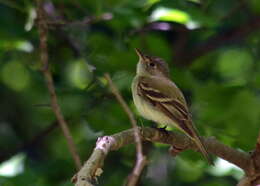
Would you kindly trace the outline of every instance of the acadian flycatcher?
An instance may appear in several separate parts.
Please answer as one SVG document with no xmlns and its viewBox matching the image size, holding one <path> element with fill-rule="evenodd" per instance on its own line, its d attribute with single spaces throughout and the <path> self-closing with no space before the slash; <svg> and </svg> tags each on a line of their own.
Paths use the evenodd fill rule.
<svg viewBox="0 0 260 186">
<path fill-rule="evenodd" d="M 139 61 L 137 65 L 137 73 L 132 83 L 132 93 L 134 102 L 137 109 L 142 116 L 147 119 L 159 123 L 168 125 L 173 126 L 179 129 L 184 132 L 187 136 L 193 140 L 203 155 L 208 161 L 211 164 L 213 164 L 203 143 L 201 140 L 195 127 L 193 124 L 191 116 L 189 112 L 187 104 L 183 95 L 179 88 L 170 80 L 169 73 L 169 69 L 167 63 L 161 59 L 157 57 L 153 57 L 143 54 L 140 50 L 136 49 L 136 53 L 137 53 L 139 57 Z"/>
</svg>

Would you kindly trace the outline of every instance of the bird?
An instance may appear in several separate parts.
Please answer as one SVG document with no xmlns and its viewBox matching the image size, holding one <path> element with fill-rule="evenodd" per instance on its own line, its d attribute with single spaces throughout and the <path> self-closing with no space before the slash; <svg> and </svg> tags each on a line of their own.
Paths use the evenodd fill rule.
<svg viewBox="0 0 260 186">
<path fill-rule="evenodd" d="M 187 135 L 197 146 L 199 150 L 203 155 L 209 163 L 213 165 L 213 163 L 207 151 L 205 146 L 201 140 L 196 128 L 193 123 L 184 95 L 174 82 L 170 80 L 170 75 L 169 68 L 166 62 L 162 59 L 158 57 L 150 56 L 143 53 L 137 48 L 135 50 L 139 58 L 136 71 L 136 75 L 133 80 L 131 85 L 133 100 L 136 107 L 141 116 L 148 120 L 154 121 L 154 122 L 162 124 L 166 124 L 166 126 L 175 127 L 177 128 Z"/>
</svg>

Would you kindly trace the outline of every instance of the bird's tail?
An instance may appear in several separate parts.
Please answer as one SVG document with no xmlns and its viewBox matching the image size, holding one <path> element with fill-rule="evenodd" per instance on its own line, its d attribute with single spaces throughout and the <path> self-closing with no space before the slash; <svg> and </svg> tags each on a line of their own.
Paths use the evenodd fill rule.
<svg viewBox="0 0 260 186">
<path fill-rule="evenodd" d="M 203 154 L 204 158 L 208 161 L 209 164 L 214 165 L 213 161 L 206 149 L 206 148 L 199 135 L 198 134 L 197 130 L 194 125 L 192 121 L 193 120 L 188 121 L 191 122 L 188 126 L 190 127 L 188 128 L 193 128 L 189 131 L 192 133 L 188 136 L 192 139 L 199 149 L 199 151 Z"/>
<path fill-rule="evenodd" d="M 214 165 L 214 164 L 211 157 L 210 156 L 205 147 L 205 146 L 201 140 L 201 139 L 197 134 L 194 138 L 193 136 L 193 140 L 198 147 L 200 151 L 208 162 L 210 163 L 208 164 Z"/>
</svg>

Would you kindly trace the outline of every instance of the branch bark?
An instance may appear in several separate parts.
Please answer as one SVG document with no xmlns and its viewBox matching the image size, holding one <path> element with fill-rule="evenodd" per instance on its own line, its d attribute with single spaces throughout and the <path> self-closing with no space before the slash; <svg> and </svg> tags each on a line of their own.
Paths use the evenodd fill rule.
<svg viewBox="0 0 260 186">
<path fill-rule="evenodd" d="M 71 134 L 67 124 L 63 116 L 57 100 L 57 98 L 53 81 L 51 73 L 48 66 L 48 56 L 47 37 L 48 31 L 47 24 L 45 18 L 45 12 L 43 8 L 43 4 L 41 0 L 37 0 L 37 8 L 38 24 L 38 28 L 40 40 L 40 59 L 43 67 L 42 71 L 46 81 L 47 86 L 51 99 L 51 106 L 54 113 L 60 126 L 68 144 L 68 147 L 71 154 L 75 162 L 77 168 L 80 169 L 81 165 L 80 159 L 78 154 Z"/>
<path fill-rule="evenodd" d="M 135 141 L 134 129 L 130 129 L 110 136 L 105 136 L 98 139 L 96 146 L 90 158 L 86 162 L 82 168 L 73 178 L 75 186 L 82 186 L 93 185 L 93 180 L 96 180 L 100 173 L 101 172 L 104 160 L 108 152 L 111 151 L 116 150 L 126 145 L 134 143 Z M 232 163 L 244 170 L 247 175 L 252 166 L 251 159 L 250 155 L 248 153 L 236 150 L 221 143 L 219 141 L 212 137 L 207 138 L 201 137 L 209 153 L 211 153 Z M 175 132 L 167 132 L 152 128 L 146 127 L 144 128 L 139 128 L 142 140 L 145 141 L 157 142 L 165 144 L 173 145 L 185 150 L 188 149 L 192 149 L 198 151 L 197 146 L 185 135 L 181 133 Z"/>
</svg>

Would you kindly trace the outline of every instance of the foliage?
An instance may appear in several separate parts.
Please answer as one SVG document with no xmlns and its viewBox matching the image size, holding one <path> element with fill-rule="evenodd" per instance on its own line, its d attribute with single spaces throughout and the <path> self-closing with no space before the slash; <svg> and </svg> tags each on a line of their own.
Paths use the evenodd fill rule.
<svg viewBox="0 0 260 186">
<path fill-rule="evenodd" d="M 247 151 L 254 148 L 259 129 L 260 111 L 259 87 L 260 83 L 260 38 L 259 25 L 253 24 L 256 19 L 259 23 L 260 3 L 256 0 L 245 1 L 225 0 L 214 1 L 210 0 L 151 0 L 133 1 L 127 0 L 87 1 L 83 0 L 67 1 L 54 0 L 45 2 L 50 22 L 48 40 L 49 61 L 60 106 L 68 123 L 82 160 L 86 160 L 94 147 L 96 138 L 102 135 L 109 135 L 132 127 L 127 116 L 109 91 L 103 75 L 106 71 L 112 75 L 113 80 L 132 109 L 136 113 L 131 96 L 130 85 L 135 73 L 135 67 L 138 59 L 134 51 L 134 47 L 140 48 L 148 54 L 159 56 L 167 60 L 171 68 L 171 77 L 183 91 L 191 106 L 193 117 L 201 135 L 214 136 L 227 145 Z M 24 167 L 16 174 L 9 176 L 1 174 L 0 185 L 10 186 L 15 185 L 60 185 L 71 186 L 70 179 L 76 171 L 64 137 L 56 123 L 55 117 L 50 107 L 50 97 L 41 70 L 39 59 L 39 39 L 36 23 L 36 6 L 34 1 L 24 0 L 17 1 L 3 0 L 0 4 L 0 39 L 0 92 L 1 98 L 0 113 L 0 161 L 4 162 L 18 154 L 20 162 Z M 224 165 L 211 168 L 197 152 L 183 152 L 176 158 L 169 157 L 167 146 L 156 144 L 150 148 L 149 158 L 150 164 L 142 176 L 141 185 L 220 185 L 225 186 L 234 185 L 241 176 L 238 169 L 223 169 Z M 132 168 L 135 161 L 134 146 L 128 146 L 110 154 L 105 162 L 104 172 L 99 180 L 99 185 L 113 186 L 122 184 Z M 139 125 L 151 125 L 151 122 L 138 117 Z M 1 173 L 3 162 L 0 166 Z"/>
</svg>

